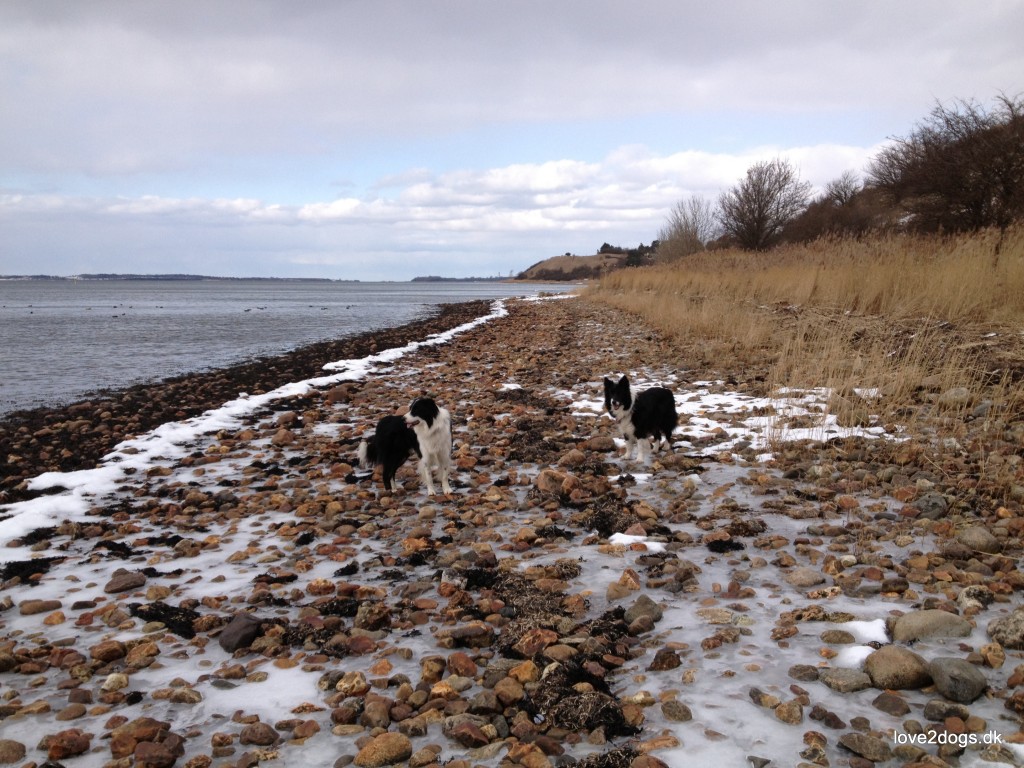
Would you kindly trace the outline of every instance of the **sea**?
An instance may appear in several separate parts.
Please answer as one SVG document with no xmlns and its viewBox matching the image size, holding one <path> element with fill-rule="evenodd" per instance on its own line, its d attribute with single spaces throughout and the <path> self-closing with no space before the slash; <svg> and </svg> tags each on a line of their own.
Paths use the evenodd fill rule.
<svg viewBox="0 0 1024 768">
<path fill-rule="evenodd" d="M 551 284 L 492 281 L 440 281 L 374 282 L 222 279 L 176 280 L 21 279 L 0 281 L 0 417 L 17 410 L 65 405 L 99 393 L 188 373 L 219 368 L 321 342 L 401 325 L 429 315 L 438 304 L 569 292 L 578 286 L 564 283 Z"/>
</svg>

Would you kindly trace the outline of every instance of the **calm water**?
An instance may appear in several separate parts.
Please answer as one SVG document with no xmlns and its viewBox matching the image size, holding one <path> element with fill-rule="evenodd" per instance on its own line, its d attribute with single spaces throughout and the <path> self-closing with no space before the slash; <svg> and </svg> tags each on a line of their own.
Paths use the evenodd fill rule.
<svg viewBox="0 0 1024 768">
<path fill-rule="evenodd" d="M 0 415 L 18 409 L 72 402 L 102 389 L 117 389 L 188 372 L 216 368 L 370 330 L 404 324 L 429 313 L 439 303 L 497 298 L 569 290 L 566 285 L 521 285 L 489 282 L 425 283 L 356 283 L 228 280 L 187 281 L 28 281 L 0 281 Z"/>
</svg>

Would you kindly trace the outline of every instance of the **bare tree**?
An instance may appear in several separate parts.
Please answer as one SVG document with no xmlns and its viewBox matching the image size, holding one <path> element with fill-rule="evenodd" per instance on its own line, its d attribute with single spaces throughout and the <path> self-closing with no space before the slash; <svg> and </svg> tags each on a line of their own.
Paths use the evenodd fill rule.
<svg viewBox="0 0 1024 768">
<path fill-rule="evenodd" d="M 870 232 L 884 231 L 893 227 L 891 206 L 878 189 L 864 187 L 855 172 L 847 170 L 838 177 L 828 182 L 820 195 L 807 205 L 805 209 L 785 226 L 781 240 L 788 242 L 808 242 L 824 236 L 834 235 L 852 237 L 860 237 Z"/>
<path fill-rule="evenodd" d="M 666 225 L 659 233 L 656 261 L 672 261 L 706 249 L 708 243 L 718 237 L 719 231 L 716 212 L 712 202 L 700 195 L 693 195 L 678 202 L 671 211 Z"/>
<path fill-rule="evenodd" d="M 775 244 L 784 227 L 807 207 L 811 192 L 811 183 L 800 180 L 797 172 L 789 162 L 780 158 L 769 161 L 762 161 L 748 168 L 746 177 L 719 197 L 719 220 L 725 233 L 732 236 L 742 248 L 754 250 L 764 250 Z"/>
<path fill-rule="evenodd" d="M 861 189 L 862 185 L 856 173 L 847 169 L 843 174 L 827 183 L 823 192 L 822 201 L 826 201 L 836 206 L 845 206 L 852 202 Z"/>
<path fill-rule="evenodd" d="M 950 106 L 937 104 L 928 117 L 905 138 L 897 138 L 874 158 L 869 167 L 868 180 L 871 185 L 888 193 L 894 202 L 901 207 L 915 228 L 924 230 L 967 231 L 993 226 L 1005 230 L 1013 220 L 1024 216 L 1024 99 L 1004 96 L 998 98 L 993 109 L 986 110 L 973 101 L 959 101 Z"/>
</svg>

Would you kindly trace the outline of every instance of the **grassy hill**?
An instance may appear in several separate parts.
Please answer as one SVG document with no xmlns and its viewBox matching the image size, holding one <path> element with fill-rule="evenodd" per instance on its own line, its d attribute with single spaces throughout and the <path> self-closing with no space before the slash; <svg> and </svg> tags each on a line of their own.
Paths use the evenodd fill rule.
<svg viewBox="0 0 1024 768">
<path fill-rule="evenodd" d="M 533 265 L 517 275 L 517 279 L 547 281 L 579 281 L 598 278 L 607 272 L 621 267 L 626 259 L 626 254 L 616 254 L 603 253 L 589 256 L 561 255 L 546 259 Z"/>
</svg>

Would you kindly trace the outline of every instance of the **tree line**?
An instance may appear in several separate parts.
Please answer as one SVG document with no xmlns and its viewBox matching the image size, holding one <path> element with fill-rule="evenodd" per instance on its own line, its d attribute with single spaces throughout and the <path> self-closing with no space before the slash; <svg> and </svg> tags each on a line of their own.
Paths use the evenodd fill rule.
<svg viewBox="0 0 1024 768">
<path fill-rule="evenodd" d="M 734 247 L 763 251 L 785 242 L 804 242 L 831 235 L 860 237 L 872 232 L 901 231 L 954 233 L 997 227 L 1001 232 L 1024 215 L 1024 98 L 1001 95 L 989 109 L 971 100 L 960 100 L 948 105 L 940 103 L 904 137 L 896 137 L 869 162 L 863 180 L 852 170 L 829 182 L 817 197 L 789 161 L 778 157 L 753 164 L 740 181 L 713 200 L 698 194 L 677 202 L 658 238 L 655 259 L 667 262 L 714 247 Z"/>
</svg>

